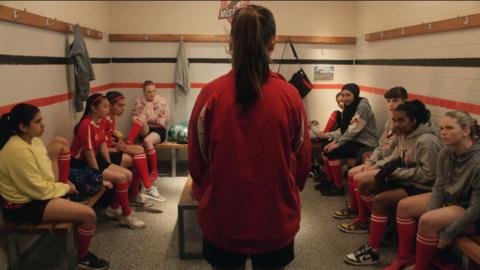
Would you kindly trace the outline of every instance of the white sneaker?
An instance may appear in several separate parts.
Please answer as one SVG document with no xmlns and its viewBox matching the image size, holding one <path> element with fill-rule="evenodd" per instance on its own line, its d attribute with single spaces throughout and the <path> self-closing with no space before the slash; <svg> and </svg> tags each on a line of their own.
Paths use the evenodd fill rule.
<svg viewBox="0 0 480 270">
<path fill-rule="evenodd" d="M 145 195 L 141 193 L 140 193 L 134 198 L 133 203 L 136 206 L 144 207 L 147 208 L 152 207 L 154 206 L 154 202 Z"/>
<path fill-rule="evenodd" d="M 124 216 L 122 215 L 118 217 L 120 224 L 130 227 L 130 228 L 135 230 L 144 228 L 146 225 L 144 222 L 139 219 L 132 213 L 128 216 Z"/>
<path fill-rule="evenodd" d="M 111 208 L 110 206 L 109 206 L 105 208 L 104 213 L 106 217 L 113 219 L 117 218 L 122 215 L 121 207 L 119 207 L 116 209 Z"/>
<path fill-rule="evenodd" d="M 143 188 L 142 191 L 143 195 L 144 195 L 151 199 L 156 201 L 163 202 L 167 200 L 167 198 L 161 195 L 158 191 L 157 187 L 156 187 L 152 185 L 150 189 Z"/>
</svg>

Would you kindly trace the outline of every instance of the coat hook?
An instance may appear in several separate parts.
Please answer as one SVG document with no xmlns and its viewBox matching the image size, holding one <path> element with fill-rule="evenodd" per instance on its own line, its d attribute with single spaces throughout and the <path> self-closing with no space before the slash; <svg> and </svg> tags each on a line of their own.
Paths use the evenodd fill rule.
<svg viewBox="0 0 480 270">
<path fill-rule="evenodd" d="M 49 26 L 50 23 L 49 18 L 46 18 L 46 23 L 45 21 L 46 26 Z"/>
<path fill-rule="evenodd" d="M 467 16 L 464 17 L 464 22 L 463 23 L 464 25 L 468 25 L 469 23 L 469 17 Z"/>
<path fill-rule="evenodd" d="M 87 29 L 87 35 L 90 35 L 90 31 L 91 30 Z"/>
<path fill-rule="evenodd" d="M 149 39 L 148 35 L 145 35 L 144 38 L 144 40 L 148 40 Z"/>
<path fill-rule="evenodd" d="M 380 38 L 383 39 L 384 35 L 384 33 L 382 31 L 380 34 Z"/>
<path fill-rule="evenodd" d="M 405 28 L 402 28 L 401 31 L 401 35 L 404 35 L 405 33 Z"/>
<path fill-rule="evenodd" d="M 427 26 L 427 31 L 431 31 L 432 29 L 432 25 L 430 22 Z"/>
<path fill-rule="evenodd" d="M 73 32 L 73 25 L 71 24 L 69 24 L 69 28 L 70 32 Z"/>
</svg>

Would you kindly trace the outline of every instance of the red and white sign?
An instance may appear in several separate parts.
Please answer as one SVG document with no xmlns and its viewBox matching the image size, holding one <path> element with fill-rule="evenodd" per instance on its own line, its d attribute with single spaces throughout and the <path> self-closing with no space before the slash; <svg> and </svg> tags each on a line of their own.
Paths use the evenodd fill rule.
<svg viewBox="0 0 480 270">
<path fill-rule="evenodd" d="M 221 0 L 221 5 L 218 17 L 218 19 L 227 19 L 231 24 L 235 10 L 243 7 L 247 5 L 249 1 L 247 0 L 235 1 Z"/>
</svg>

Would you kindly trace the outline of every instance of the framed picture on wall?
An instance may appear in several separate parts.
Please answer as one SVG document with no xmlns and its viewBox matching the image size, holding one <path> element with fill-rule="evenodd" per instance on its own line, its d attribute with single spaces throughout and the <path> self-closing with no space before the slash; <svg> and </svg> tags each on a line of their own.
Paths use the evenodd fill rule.
<svg viewBox="0 0 480 270">
<path fill-rule="evenodd" d="M 334 67 L 332 66 L 315 66 L 314 69 L 314 81 L 318 81 L 333 80 L 334 78 Z"/>
</svg>

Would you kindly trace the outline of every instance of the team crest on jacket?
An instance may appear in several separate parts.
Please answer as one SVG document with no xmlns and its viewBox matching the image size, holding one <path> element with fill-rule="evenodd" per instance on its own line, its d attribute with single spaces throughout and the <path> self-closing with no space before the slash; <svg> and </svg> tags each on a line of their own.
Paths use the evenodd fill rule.
<svg viewBox="0 0 480 270">
<path fill-rule="evenodd" d="M 227 19 L 231 24 L 235 10 L 243 7 L 247 5 L 248 5 L 249 0 L 235 1 L 229 1 L 221 0 L 221 5 L 218 17 L 218 19 Z"/>
</svg>

